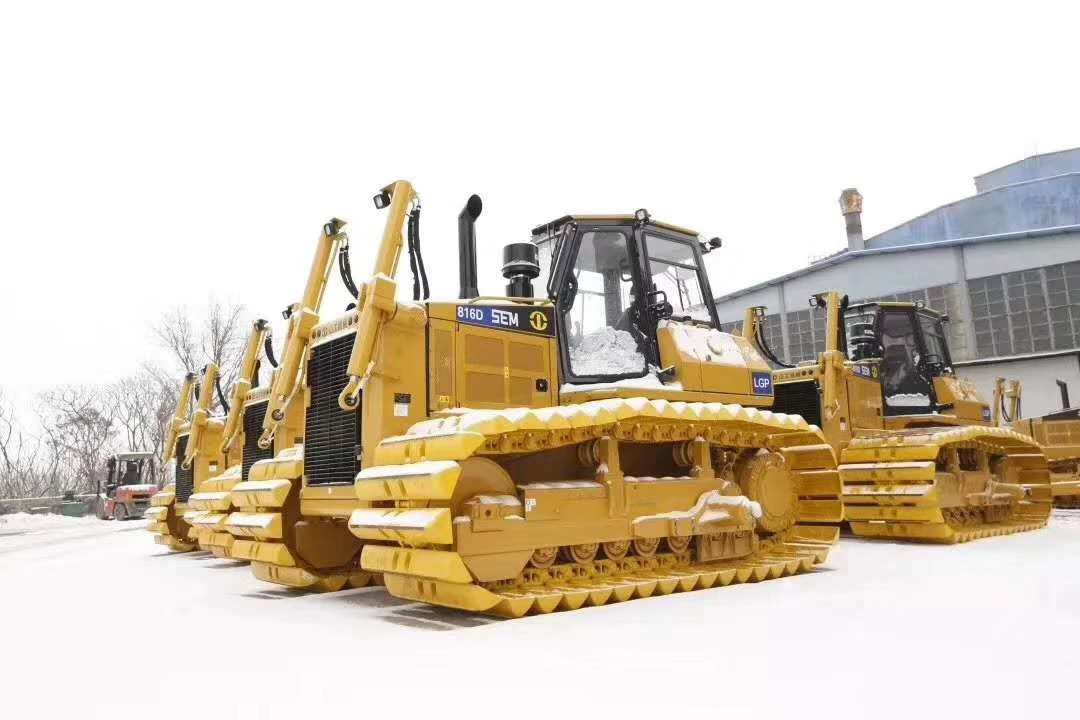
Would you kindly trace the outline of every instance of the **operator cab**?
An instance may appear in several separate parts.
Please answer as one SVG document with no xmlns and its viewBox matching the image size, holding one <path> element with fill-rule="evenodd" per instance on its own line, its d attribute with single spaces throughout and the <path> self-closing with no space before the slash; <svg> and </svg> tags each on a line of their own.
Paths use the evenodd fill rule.
<svg viewBox="0 0 1080 720">
<path fill-rule="evenodd" d="M 865 303 L 848 307 L 845 316 L 847 358 L 855 362 L 876 361 L 880 371 L 885 415 L 929 414 L 940 410 L 934 387 L 934 378 L 951 376 L 953 372 L 943 325 L 947 317 L 918 304 L 900 303 Z"/>
<path fill-rule="evenodd" d="M 134 452 L 119 453 L 108 458 L 106 472 L 106 494 L 109 498 L 114 497 L 119 487 L 145 484 L 151 482 L 150 476 L 152 472 L 152 453 Z"/>
<path fill-rule="evenodd" d="M 692 231 L 652 220 L 646 211 L 640 210 L 632 216 L 567 216 L 533 230 L 532 240 L 539 252 L 540 276 L 546 278 L 548 297 L 555 303 L 558 334 L 567 340 L 560 344 L 562 374 L 568 383 L 582 384 L 641 378 L 653 371 L 663 380 L 656 329 L 663 322 L 674 320 L 714 328 L 719 326 L 713 299 L 703 261 L 703 254 L 720 245 L 718 238 L 706 244 Z"/>
</svg>

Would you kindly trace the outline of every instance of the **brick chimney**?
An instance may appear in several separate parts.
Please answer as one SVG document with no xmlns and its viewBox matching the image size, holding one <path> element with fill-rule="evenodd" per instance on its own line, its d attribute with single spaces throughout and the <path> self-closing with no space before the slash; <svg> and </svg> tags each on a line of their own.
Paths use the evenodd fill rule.
<svg viewBox="0 0 1080 720">
<path fill-rule="evenodd" d="M 865 249 L 861 220 L 862 204 L 862 196 L 856 188 L 847 188 L 842 191 L 839 201 L 842 213 L 845 219 L 848 250 L 861 250 Z"/>
</svg>

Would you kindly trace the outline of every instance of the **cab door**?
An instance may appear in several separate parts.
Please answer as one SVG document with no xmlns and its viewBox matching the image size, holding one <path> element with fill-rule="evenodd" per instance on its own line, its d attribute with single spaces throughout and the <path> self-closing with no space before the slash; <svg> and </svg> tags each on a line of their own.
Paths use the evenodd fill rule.
<svg viewBox="0 0 1080 720">
<path fill-rule="evenodd" d="M 925 369 L 925 351 L 919 342 L 913 312 L 884 310 L 879 317 L 879 332 L 882 348 L 882 392 L 884 412 L 886 416 L 899 415 L 926 414 L 932 412 L 934 405 L 933 383 Z"/>
</svg>

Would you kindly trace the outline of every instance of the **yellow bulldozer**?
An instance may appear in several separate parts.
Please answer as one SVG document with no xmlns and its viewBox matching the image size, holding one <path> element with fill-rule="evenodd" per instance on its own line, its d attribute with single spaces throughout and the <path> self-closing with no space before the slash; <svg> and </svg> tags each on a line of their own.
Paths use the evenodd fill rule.
<svg viewBox="0 0 1080 720">
<path fill-rule="evenodd" d="M 760 323 L 765 308 L 750 308 L 743 329 L 774 364 L 784 368 L 774 372 L 775 410 L 798 414 L 821 429 L 838 454 L 846 521 L 855 535 L 949 543 L 1040 528 L 1046 524 L 1050 510 L 1050 486 L 1046 456 L 1032 439 L 1010 429 L 995 427 L 990 406 L 980 395 L 973 384 L 954 375 L 941 314 L 919 304 L 895 302 L 850 303 L 844 294 L 829 292 L 811 297 L 811 308 L 825 313 L 826 347 L 817 360 L 786 367 L 766 345 Z"/>
<path fill-rule="evenodd" d="M 199 531 L 191 526 L 192 515 L 187 502 L 206 479 L 225 469 L 228 459 L 220 450 L 223 419 L 211 415 L 212 398 L 218 375 L 218 367 L 211 363 L 203 369 L 200 383 L 196 387 L 196 377 L 192 372 L 187 375 L 179 393 L 177 406 L 172 419 L 163 454 L 163 464 L 175 460 L 173 482 L 151 499 L 152 506 L 145 514 L 151 521 L 148 527 L 156 542 L 178 552 L 185 552 L 199 547 Z M 195 402 L 189 414 L 193 392 Z"/>
<path fill-rule="evenodd" d="M 318 351 L 319 361 L 308 362 L 313 341 L 321 345 L 327 330 L 319 325 L 321 307 L 336 258 L 345 285 L 355 297 L 359 292 L 352 280 L 348 257 L 348 238 L 343 220 L 333 219 L 323 226 L 301 298 L 283 313 L 289 322 L 281 361 L 266 392 L 258 397 L 262 405 L 258 415 L 245 419 L 245 445 L 267 455 L 252 464 L 228 495 L 232 510 L 222 525 L 233 539 L 230 554 L 235 559 L 251 561 L 254 574 L 263 580 L 314 590 L 338 590 L 347 583 L 358 587 L 370 581 L 370 574 L 360 571 L 355 540 L 345 529 L 343 523 L 322 522 L 317 518 L 301 518 L 300 499 L 304 474 L 304 434 L 309 431 L 315 432 L 316 462 L 312 473 L 317 474 L 328 471 L 321 461 L 340 446 L 345 453 L 355 453 L 348 431 L 330 424 L 324 414 L 325 399 L 319 396 L 313 405 L 305 377 L 313 371 L 321 380 L 316 387 L 325 388 L 325 379 L 334 372 L 326 363 L 340 363 L 340 358 Z"/>
<path fill-rule="evenodd" d="M 1022 387 L 1019 381 L 1008 381 L 1004 378 L 997 378 L 995 386 L 995 424 L 1003 423 L 1017 431 L 1030 436 L 1039 444 L 1048 459 L 1051 475 L 1051 486 L 1054 506 L 1064 508 L 1080 508 L 1080 407 L 1070 406 L 1067 385 L 1062 380 L 1057 381 L 1061 393 L 1062 409 L 1035 417 L 1023 418 L 1021 410 Z"/>
<path fill-rule="evenodd" d="M 483 204 L 473 195 L 459 217 L 460 298 L 429 301 L 419 237 L 419 201 L 411 185 L 401 180 L 379 191 L 374 204 L 389 213 L 371 277 L 357 292 L 357 309 L 322 324 L 307 305 L 297 311 L 295 334 L 271 392 L 264 443 L 276 432 L 306 356 L 306 405 L 302 469 L 289 454 L 255 464 L 249 481 L 233 488 L 233 503 L 246 509 L 227 520 L 229 532 L 250 537 L 233 543 L 234 555 L 249 558 L 258 577 L 290 585 L 331 589 L 379 575 L 395 596 L 463 609 L 512 616 L 792 575 L 823 561 L 837 536 L 843 508 L 834 452 L 820 431 L 797 416 L 774 413 L 770 368 L 748 339 L 720 333 L 702 257 L 719 242 L 703 242 L 696 232 L 654 220 L 642 209 L 632 215 L 566 216 L 535 228 L 530 240 L 503 248 L 504 297 L 478 296 L 474 226 Z M 414 274 L 412 301 L 398 301 L 395 272 L 406 245 Z M 320 258 L 333 251 L 328 227 L 320 243 Z M 545 283 L 545 297 L 535 297 L 533 280 Z"/>
<path fill-rule="evenodd" d="M 269 322 L 257 318 L 248 337 L 237 378 L 232 387 L 229 401 L 221 396 L 221 402 L 226 414 L 222 427 L 217 454 L 230 460 L 225 471 L 200 483 L 188 500 L 185 517 L 201 547 L 220 557 L 230 557 L 234 536 L 227 531 L 225 522 L 230 512 L 236 509 L 231 500 L 231 488 L 248 478 L 251 468 L 257 461 L 273 457 L 275 451 L 282 451 L 302 442 L 302 425 L 288 424 L 278 436 L 276 446 L 263 449 L 258 444 L 269 396 L 269 387 L 259 387 L 259 372 L 263 356 L 271 366 L 276 367 Z"/>
</svg>

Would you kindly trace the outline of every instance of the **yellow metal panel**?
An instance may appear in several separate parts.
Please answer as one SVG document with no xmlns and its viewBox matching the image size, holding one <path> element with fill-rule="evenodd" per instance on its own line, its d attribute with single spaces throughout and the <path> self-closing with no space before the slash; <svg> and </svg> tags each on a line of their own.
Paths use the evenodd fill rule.
<svg viewBox="0 0 1080 720">
<path fill-rule="evenodd" d="M 414 498 L 431 499 L 450 499 L 461 473 L 460 465 L 453 461 L 424 461 L 407 465 L 393 466 L 374 466 L 360 472 L 357 476 L 355 484 L 356 497 L 362 500 L 383 500 L 389 497 L 398 500 Z"/>
<path fill-rule="evenodd" d="M 842 502 L 838 500 L 801 500 L 796 518 L 800 522 L 821 522 L 825 523 L 838 522 L 844 520 L 844 512 Z"/>
<path fill-rule="evenodd" d="M 483 444 L 484 436 L 476 432 L 452 432 L 418 436 L 401 436 L 385 439 L 376 448 L 374 454 L 374 464 L 381 465 L 400 464 L 424 460 L 463 460 Z"/>
<path fill-rule="evenodd" d="M 472 581 L 471 575 L 459 555 L 453 552 L 374 545 L 366 545 L 362 551 L 361 564 L 365 570 L 387 573 L 405 573 L 422 577 L 461 583 L 467 583 Z"/>
<path fill-rule="evenodd" d="M 188 504 L 192 509 L 209 511 L 222 510 L 228 510 L 231 505 L 230 494 L 227 490 L 223 492 L 203 492 L 194 494 L 189 497 Z"/>
<path fill-rule="evenodd" d="M 845 510 L 846 518 L 851 521 L 870 520 L 884 520 L 934 522 L 942 522 L 942 517 L 940 509 L 934 506 L 924 507 L 900 506 L 865 506 L 849 504 Z"/>
<path fill-rule="evenodd" d="M 456 324 L 452 322 L 432 318 L 429 322 L 429 356 L 428 361 L 429 383 L 429 410 L 434 411 L 456 406 L 457 404 L 454 381 Z"/>
<path fill-rule="evenodd" d="M 238 507 L 250 508 L 259 507 L 283 507 L 293 484 L 290 480 L 249 480 L 236 485 L 230 493 L 231 503 Z"/>
<path fill-rule="evenodd" d="M 260 562 L 283 567 L 295 566 L 295 559 L 286 546 L 282 543 L 264 542 L 250 540 L 236 539 L 231 547 L 230 552 L 233 558 L 255 562 Z"/>
<path fill-rule="evenodd" d="M 301 515 L 307 517 L 322 517 L 347 518 L 354 509 L 367 506 L 368 502 L 357 499 L 354 484 L 342 485 L 305 486 L 300 491 L 300 507 Z"/>
<path fill-rule="evenodd" d="M 801 496 L 830 496 L 834 497 L 842 493 L 842 483 L 838 472 L 834 470 L 813 470 L 815 471 L 799 472 L 795 473 L 797 493 Z"/>
<path fill-rule="evenodd" d="M 451 544 L 453 540 L 453 533 L 450 508 L 400 509 L 369 508 L 354 510 L 349 519 L 349 529 L 354 535 L 363 539 L 403 541 L 415 543 Z"/>
<path fill-rule="evenodd" d="M 212 530 L 223 526 L 227 516 L 221 513 L 206 512 L 200 517 L 194 520 L 191 524 L 202 531 L 208 529 Z"/>
<path fill-rule="evenodd" d="M 877 463 L 865 463 L 847 464 L 840 466 L 839 471 L 844 483 L 855 482 L 898 483 L 911 482 L 933 482 L 936 472 L 936 465 L 934 461 L 917 461 L 915 462 Z"/>
<path fill-rule="evenodd" d="M 151 505 L 157 507 L 164 507 L 172 504 L 175 500 L 175 492 L 170 490 L 164 490 L 154 494 L 151 498 Z"/>
<path fill-rule="evenodd" d="M 235 512 L 228 515 L 225 521 L 225 529 L 236 536 L 251 537 L 262 539 L 277 539 L 282 537 L 282 517 L 280 513 L 261 513 Z"/>
</svg>

